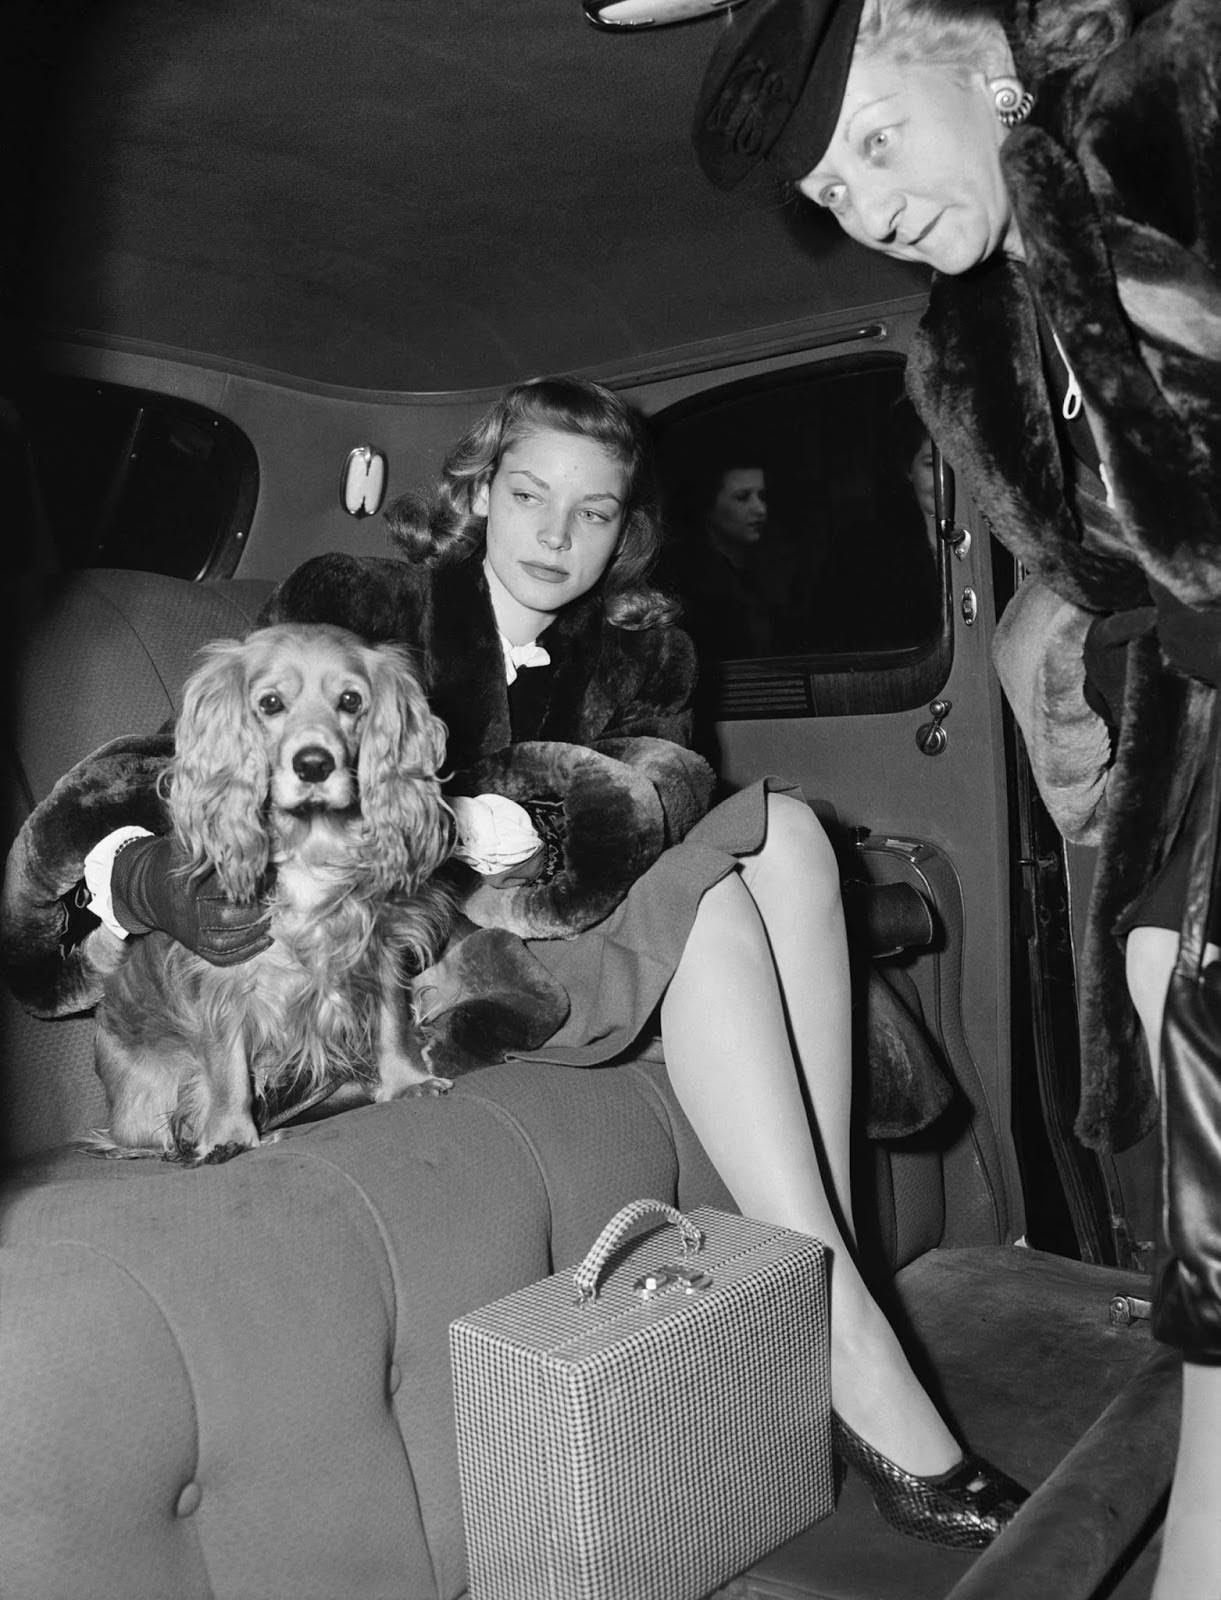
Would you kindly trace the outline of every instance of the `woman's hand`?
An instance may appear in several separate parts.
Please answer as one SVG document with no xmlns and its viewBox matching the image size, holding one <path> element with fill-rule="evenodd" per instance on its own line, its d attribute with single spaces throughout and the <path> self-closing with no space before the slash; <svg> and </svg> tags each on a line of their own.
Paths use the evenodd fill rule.
<svg viewBox="0 0 1221 1600">
<path fill-rule="evenodd" d="M 532 881 L 542 869 L 546 858 L 545 848 L 526 810 L 516 802 L 496 793 L 452 797 L 449 802 L 456 826 L 456 837 L 453 854 L 481 875 L 485 883 L 501 886 Z"/>
<path fill-rule="evenodd" d="M 134 935 L 158 928 L 214 966 L 240 964 L 269 947 L 272 941 L 266 911 L 257 904 L 240 905 L 225 897 L 214 870 L 197 877 L 188 876 L 189 858 L 172 837 L 143 837 L 126 844 L 115 858 L 111 874 L 111 898 L 116 919 Z"/>
<path fill-rule="evenodd" d="M 462 902 L 464 914 L 479 926 L 502 928 L 526 938 L 570 938 L 607 917 L 665 846 L 665 817 L 658 791 L 649 773 L 585 746 L 551 741 L 525 741 L 487 758 L 463 777 L 485 795 L 500 795 L 524 809 L 546 801 L 562 811 L 557 868 L 529 881 L 481 879 Z M 533 855 L 519 866 L 542 866 Z"/>
</svg>

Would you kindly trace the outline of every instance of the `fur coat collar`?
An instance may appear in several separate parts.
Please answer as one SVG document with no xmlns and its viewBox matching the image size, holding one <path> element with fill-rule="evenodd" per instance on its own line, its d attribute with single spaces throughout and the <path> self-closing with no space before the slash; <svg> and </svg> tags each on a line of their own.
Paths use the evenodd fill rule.
<svg viewBox="0 0 1221 1600">
<path fill-rule="evenodd" d="M 1001 158 L 1028 259 L 1023 267 L 1001 257 L 960 278 L 937 278 L 909 363 L 908 385 L 917 408 L 995 534 L 1019 559 L 1064 597 L 1099 614 L 1148 603 L 1150 580 L 1193 607 L 1221 607 L 1221 206 L 1221 123 L 1216 66 L 1221 57 L 1221 15 L 1213 0 L 1173 0 L 1092 70 L 1043 87 L 1032 122 L 1009 136 Z M 1115 921 L 1139 896 L 1168 850 L 1203 746 L 1209 695 L 1165 666 L 1152 639 L 1135 640 L 1082 972 L 1083 1082 L 1077 1130 L 1084 1143 L 1122 1149 L 1154 1124 L 1157 1104 L 1126 991 Z M 1074 493 L 1059 447 L 1041 363 L 1032 292 L 1040 299 L 1080 384 L 1108 489 L 1107 507 Z"/>
</svg>

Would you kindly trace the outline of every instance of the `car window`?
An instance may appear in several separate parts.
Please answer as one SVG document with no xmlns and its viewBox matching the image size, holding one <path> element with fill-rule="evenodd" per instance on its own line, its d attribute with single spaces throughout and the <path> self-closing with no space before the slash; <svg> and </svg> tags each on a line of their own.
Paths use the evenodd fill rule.
<svg viewBox="0 0 1221 1600">
<path fill-rule="evenodd" d="M 173 397 L 65 376 L 46 376 L 22 401 L 21 409 L 35 496 L 56 563 L 63 568 L 104 567 L 146 570 L 186 578 L 223 577 L 233 572 L 249 529 L 257 492 L 257 458 L 249 439 L 234 423 L 202 406 Z"/>
<path fill-rule="evenodd" d="M 854 358 L 702 394 L 657 416 L 655 424 L 669 535 L 664 577 L 683 602 L 684 619 L 705 664 L 750 666 L 770 665 L 778 685 L 786 666 L 808 676 L 864 671 L 885 676 L 935 655 L 947 638 L 943 575 L 932 507 L 932 447 L 905 395 L 902 359 Z M 725 684 L 743 680 L 743 671 L 720 670 Z M 926 695 L 928 675 L 924 675 L 916 699 Z"/>
</svg>

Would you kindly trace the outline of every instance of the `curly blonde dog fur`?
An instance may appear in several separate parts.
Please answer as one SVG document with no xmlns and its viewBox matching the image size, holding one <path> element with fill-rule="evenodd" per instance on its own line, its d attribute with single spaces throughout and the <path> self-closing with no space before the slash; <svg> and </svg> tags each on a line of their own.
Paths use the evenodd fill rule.
<svg viewBox="0 0 1221 1600">
<path fill-rule="evenodd" d="M 194 1162 L 220 1159 L 257 1145 L 278 1112 L 315 1103 L 341 1083 L 356 1084 L 375 1102 L 450 1086 L 427 1071 L 414 1036 L 409 976 L 429 966 L 445 943 L 452 919 L 452 903 L 431 877 L 450 850 L 453 820 L 441 796 L 437 769 L 444 757 L 445 727 L 431 714 L 406 652 L 390 644 L 371 647 L 339 627 L 280 625 L 206 647 L 203 663 L 187 682 L 166 789 L 172 824 L 194 877 L 213 869 L 230 900 L 267 904 L 271 947 L 237 966 L 215 967 L 158 931 L 135 938 L 109 978 L 98 1014 L 96 1065 L 108 1095 L 112 1122 L 97 1143 L 110 1154 L 159 1154 Z"/>
</svg>

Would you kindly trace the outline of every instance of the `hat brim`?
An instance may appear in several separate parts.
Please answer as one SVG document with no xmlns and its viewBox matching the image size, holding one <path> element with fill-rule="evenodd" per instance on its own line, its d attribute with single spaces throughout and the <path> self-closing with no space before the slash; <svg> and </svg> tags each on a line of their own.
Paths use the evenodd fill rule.
<svg viewBox="0 0 1221 1600">
<path fill-rule="evenodd" d="M 764 160 L 782 180 L 798 179 L 817 165 L 830 142 L 842 104 L 864 0 L 758 0 L 732 20 L 711 58 L 700 89 L 692 130 L 697 156 L 706 175 L 720 188 L 735 188 Z"/>
</svg>

